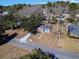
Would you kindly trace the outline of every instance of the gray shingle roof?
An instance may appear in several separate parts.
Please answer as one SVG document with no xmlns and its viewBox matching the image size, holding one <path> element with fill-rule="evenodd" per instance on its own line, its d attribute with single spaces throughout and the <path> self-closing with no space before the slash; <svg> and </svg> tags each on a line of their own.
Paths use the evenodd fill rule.
<svg viewBox="0 0 79 59">
<path fill-rule="evenodd" d="M 75 35 L 79 35 L 79 25 L 76 25 L 72 24 L 68 26 L 69 32 Z"/>
</svg>

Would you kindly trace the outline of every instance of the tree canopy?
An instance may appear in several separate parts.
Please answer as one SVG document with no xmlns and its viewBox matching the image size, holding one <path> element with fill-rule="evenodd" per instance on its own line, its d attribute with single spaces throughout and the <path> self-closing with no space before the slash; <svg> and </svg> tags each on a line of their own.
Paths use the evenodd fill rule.
<svg viewBox="0 0 79 59">
<path fill-rule="evenodd" d="M 76 12 L 76 9 L 77 11 L 78 7 L 76 3 L 71 3 L 69 6 L 69 8 L 70 16 L 74 18 L 72 19 L 74 19 L 76 15 L 75 16 Z"/>
<path fill-rule="evenodd" d="M 4 29 L 10 28 L 14 28 L 12 27 L 16 26 L 16 20 L 14 16 L 12 15 L 6 15 L 8 16 L 3 16 L 1 20 L 0 21 L 0 25 L 2 25 Z"/>
<path fill-rule="evenodd" d="M 4 38 L 1 36 L 4 34 L 5 30 L 4 30 L 2 25 L 0 25 L 0 45 L 4 42 Z"/>
<path fill-rule="evenodd" d="M 33 49 L 31 54 L 27 55 L 24 56 L 19 59 L 54 59 L 55 55 L 54 57 L 54 54 L 51 54 L 47 52 L 47 53 L 42 51 L 41 49 Z"/>
<path fill-rule="evenodd" d="M 42 21 L 42 16 L 39 14 L 32 14 L 31 16 L 27 18 L 25 16 L 21 21 L 21 26 L 19 27 L 23 28 L 29 32 L 36 33 L 36 29 L 38 28 L 36 28 L 38 24 L 40 24 Z"/>
<path fill-rule="evenodd" d="M 76 3 L 71 3 L 69 6 L 69 11 L 72 11 L 70 12 L 77 10 L 77 8 L 78 8 Z"/>
<path fill-rule="evenodd" d="M 47 5 L 48 7 L 52 7 L 52 2 L 48 1 Z"/>
<path fill-rule="evenodd" d="M 0 6 L 0 11 L 4 11 L 11 10 L 9 11 L 13 10 L 11 11 L 17 11 L 23 8 L 23 6 L 26 6 L 26 4 L 15 4 L 11 6 Z"/>
</svg>

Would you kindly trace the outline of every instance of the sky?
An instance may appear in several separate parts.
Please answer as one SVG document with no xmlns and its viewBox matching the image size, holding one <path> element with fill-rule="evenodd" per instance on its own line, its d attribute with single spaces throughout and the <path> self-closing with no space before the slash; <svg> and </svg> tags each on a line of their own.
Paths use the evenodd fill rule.
<svg viewBox="0 0 79 59">
<path fill-rule="evenodd" d="M 20 3 L 23 4 L 43 4 L 48 2 L 49 1 L 55 2 L 56 1 L 64 1 L 77 2 L 78 4 L 79 0 L 0 0 L 0 5 L 6 5 L 4 6 L 11 5 Z"/>
</svg>

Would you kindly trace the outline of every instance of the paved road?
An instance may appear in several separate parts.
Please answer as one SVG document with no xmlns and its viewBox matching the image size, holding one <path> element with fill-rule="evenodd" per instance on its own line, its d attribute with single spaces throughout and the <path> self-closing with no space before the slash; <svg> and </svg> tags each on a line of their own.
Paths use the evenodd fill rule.
<svg viewBox="0 0 79 59">
<path fill-rule="evenodd" d="M 63 51 L 58 50 L 60 51 L 53 49 L 44 47 L 36 44 L 30 43 L 26 42 L 28 43 L 22 43 L 19 41 L 16 40 L 18 39 L 13 39 L 7 44 L 10 44 L 18 47 L 27 49 L 28 48 L 29 49 L 40 48 L 44 51 L 47 51 L 51 53 L 54 53 L 56 56 L 57 57 L 60 59 L 79 59 L 79 54 L 77 53 L 69 52 L 62 50 Z"/>
</svg>

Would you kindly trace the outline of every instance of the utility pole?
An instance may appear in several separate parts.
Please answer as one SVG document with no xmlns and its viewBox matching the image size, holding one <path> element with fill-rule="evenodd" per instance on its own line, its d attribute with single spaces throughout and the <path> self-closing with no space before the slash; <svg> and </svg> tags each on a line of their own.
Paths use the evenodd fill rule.
<svg viewBox="0 0 79 59">
<path fill-rule="evenodd" d="M 46 12 L 47 18 L 46 16 L 47 20 L 47 23 L 49 23 L 49 13 L 47 5 L 46 8 Z"/>
<path fill-rule="evenodd" d="M 59 49 L 61 46 L 61 31 L 60 28 L 61 30 L 60 26 L 61 28 L 60 23 L 61 19 L 59 18 L 57 18 L 57 45 Z"/>
</svg>

